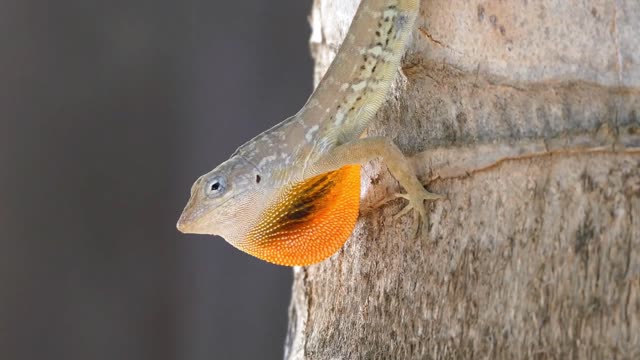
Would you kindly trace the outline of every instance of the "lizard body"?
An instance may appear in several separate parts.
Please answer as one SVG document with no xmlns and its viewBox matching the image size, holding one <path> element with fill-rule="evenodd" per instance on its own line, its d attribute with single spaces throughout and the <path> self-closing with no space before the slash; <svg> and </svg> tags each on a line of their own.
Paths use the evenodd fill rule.
<svg viewBox="0 0 640 360">
<path fill-rule="evenodd" d="M 313 94 L 298 113 L 242 145 L 228 160 L 198 179 L 193 185 L 190 198 L 177 225 L 181 232 L 220 235 L 237 248 L 264 260 L 281 265 L 305 265 L 321 261 L 336 252 L 350 236 L 358 217 L 360 193 L 360 165 L 381 156 L 393 175 L 408 193 L 395 195 L 407 199 L 408 203 L 399 215 L 415 209 L 422 217 L 427 216 L 422 201 L 441 197 L 424 190 L 401 151 L 388 139 L 378 137 L 359 139 L 383 102 L 393 81 L 418 12 L 419 0 L 362 0 L 340 50 Z"/>
</svg>

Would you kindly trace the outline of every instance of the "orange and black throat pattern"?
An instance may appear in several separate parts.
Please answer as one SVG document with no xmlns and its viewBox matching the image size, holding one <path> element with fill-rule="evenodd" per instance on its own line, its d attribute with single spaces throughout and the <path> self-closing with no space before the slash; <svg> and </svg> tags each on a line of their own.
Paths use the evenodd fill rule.
<svg viewBox="0 0 640 360">
<path fill-rule="evenodd" d="M 360 191 L 360 165 L 348 165 L 338 170 L 322 174 L 285 188 L 264 212 L 256 224 L 248 233 L 246 239 L 235 245 L 240 249 L 265 261 L 288 266 L 313 264 L 330 256 L 340 249 L 352 233 L 359 213 Z"/>
</svg>

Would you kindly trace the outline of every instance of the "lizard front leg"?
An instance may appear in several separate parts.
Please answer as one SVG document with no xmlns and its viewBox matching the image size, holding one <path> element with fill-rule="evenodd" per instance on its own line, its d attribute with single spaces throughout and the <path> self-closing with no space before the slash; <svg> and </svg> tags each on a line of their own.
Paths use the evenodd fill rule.
<svg viewBox="0 0 640 360">
<path fill-rule="evenodd" d="M 423 200 L 432 200 L 443 199 L 444 196 L 432 193 L 425 189 L 416 176 L 408 160 L 391 140 L 381 137 L 372 137 L 357 140 L 335 147 L 308 168 L 309 175 L 305 173 L 305 177 L 336 170 L 346 165 L 355 164 L 363 164 L 378 157 L 382 158 L 391 173 L 404 189 L 407 194 L 395 193 L 392 198 L 401 197 L 409 201 L 405 206 L 394 218 L 397 218 L 415 209 L 423 221 L 427 215 L 423 204 Z"/>
</svg>

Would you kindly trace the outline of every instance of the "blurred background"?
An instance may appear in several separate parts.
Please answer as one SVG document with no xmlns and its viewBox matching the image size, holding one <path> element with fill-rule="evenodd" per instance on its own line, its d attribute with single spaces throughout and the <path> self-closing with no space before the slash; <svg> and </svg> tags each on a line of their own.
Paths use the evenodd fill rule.
<svg viewBox="0 0 640 360">
<path fill-rule="evenodd" d="M 223 161 L 241 144 L 298 110 L 312 90 L 312 65 L 308 49 L 310 0 L 176 1 L 2 0 L 0 8 L 0 359 L 280 359 L 283 353 L 292 270 L 271 265 L 239 252 L 218 237 L 180 235 L 174 227 L 194 180 Z"/>
</svg>

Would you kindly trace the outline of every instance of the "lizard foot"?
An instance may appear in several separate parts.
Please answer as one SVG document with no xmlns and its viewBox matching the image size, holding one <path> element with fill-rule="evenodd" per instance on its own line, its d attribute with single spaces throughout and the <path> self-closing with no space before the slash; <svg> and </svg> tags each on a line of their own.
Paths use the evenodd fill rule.
<svg viewBox="0 0 640 360">
<path fill-rule="evenodd" d="M 414 230 L 413 232 L 417 238 L 423 225 L 428 223 L 427 212 L 424 204 L 424 200 L 437 200 L 446 198 L 445 196 L 432 193 L 421 187 L 420 191 L 404 194 L 398 193 L 394 194 L 394 198 L 404 198 L 409 202 L 396 214 L 392 217 L 396 220 L 413 210 L 414 222 Z"/>
<path fill-rule="evenodd" d="M 417 235 L 421 226 L 419 224 L 426 223 L 427 213 L 424 204 L 424 200 L 436 200 L 445 199 L 447 196 L 432 193 L 423 188 L 418 191 L 406 194 L 400 193 L 396 193 L 378 203 L 376 207 L 380 206 L 390 201 L 401 197 L 409 202 L 397 213 L 393 217 L 394 221 L 405 215 L 415 209 L 414 216 L 414 223 L 417 228 L 415 232 Z"/>
</svg>

